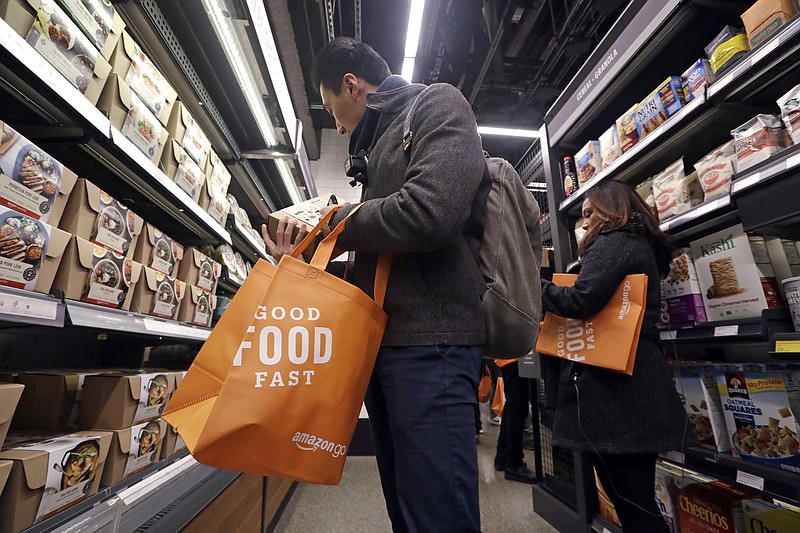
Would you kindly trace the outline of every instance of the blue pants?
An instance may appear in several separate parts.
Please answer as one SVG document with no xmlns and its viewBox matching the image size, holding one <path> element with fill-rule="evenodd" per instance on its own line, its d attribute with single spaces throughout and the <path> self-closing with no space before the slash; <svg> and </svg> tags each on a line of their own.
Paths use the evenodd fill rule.
<svg viewBox="0 0 800 533">
<path fill-rule="evenodd" d="M 480 531 L 477 450 L 474 416 L 479 362 L 483 347 L 469 346 L 422 346 L 418 347 L 384 347 L 380 350 L 365 401 L 369 415 L 382 487 L 393 531 L 401 533 L 437 532 L 471 533 Z"/>
</svg>

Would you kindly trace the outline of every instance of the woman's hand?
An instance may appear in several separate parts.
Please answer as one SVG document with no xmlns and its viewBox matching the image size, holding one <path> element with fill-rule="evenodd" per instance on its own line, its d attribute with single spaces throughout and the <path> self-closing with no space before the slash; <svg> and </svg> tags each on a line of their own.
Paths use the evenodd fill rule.
<svg viewBox="0 0 800 533">
<path fill-rule="evenodd" d="M 273 242 L 268 233 L 266 224 L 262 224 L 261 230 L 268 252 L 276 261 L 280 261 L 282 256 L 291 253 L 294 249 L 305 237 L 309 233 L 305 224 L 300 224 L 294 219 L 290 220 L 288 216 L 284 216 L 279 222 L 276 231 L 276 241 Z M 292 236 L 298 225 L 300 226 L 295 238 L 293 240 Z M 298 259 L 303 260 L 302 254 Z"/>
</svg>

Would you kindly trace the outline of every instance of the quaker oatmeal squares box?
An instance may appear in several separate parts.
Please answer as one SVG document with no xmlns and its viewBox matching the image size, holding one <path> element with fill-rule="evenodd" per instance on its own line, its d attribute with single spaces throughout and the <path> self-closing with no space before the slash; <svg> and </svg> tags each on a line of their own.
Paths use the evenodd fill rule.
<svg viewBox="0 0 800 533">
<path fill-rule="evenodd" d="M 166 432 L 167 423 L 160 419 L 138 424 L 126 429 L 114 430 L 107 461 L 100 484 L 105 487 L 111 486 L 157 462 L 160 457 L 163 437 Z"/>
<path fill-rule="evenodd" d="M 99 427 L 113 429 L 123 429 L 159 418 L 175 387 L 176 376 L 174 372 L 163 371 L 142 373 L 104 374 L 86 376 L 83 388 L 83 406 L 80 414 L 79 427 Z"/>
<path fill-rule="evenodd" d="M 137 246 L 133 256 L 135 260 L 146 266 L 163 273 L 169 276 L 173 275 L 179 271 L 179 266 L 184 254 L 184 247 L 173 239 L 154 226 L 148 223 L 145 231 L 141 239 L 137 242 Z"/>
<path fill-rule="evenodd" d="M 79 179 L 67 205 L 67 209 L 61 221 L 60 228 L 82 239 L 104 247 L 120 255 L 130 256 L 142 232 L 144 224 L 144 220 L 118 201 L 87 180 Z"/>
<path fill-rule="evenodd" d="M 32 218 L 57 226 L 60 220 L 78 176 L 21 135 L 8 125 L 0 121 L 0 129 L 2 136 L 0 143 L 0 205 L 13 209 Z"/>
<path fill-rule="evenodd" d="M 148 267 L 144 267 L 142 278 L 136 286 L 131 307 L 131 311 L 169 319 L 176 319 L 187 290 L 187 286 L 184 282 Z"/>
<path fill-rule="evenodd" d="M 796 414 L 800 414 L 800 393 L 797 383 L 798 374 L 727 371 L 716 375 L 728 433 L 731 439 L 733 454 L 745 460 L 778 469 L 800 473 L 800 444 Z"/>
<path fill-rule="evenodd" d="M 153 114 L 161 124 L 166 125 L 169 120 L 171 112 L 177 98 L 177 94 L 152 62 L 144 53 L 128 32 L 124 31 L 110 59 L 113 74 L 119 76 L 124 83 Z"/>
<path fill-rule="evenodd" d="M 204 290 L 212 293 L 216 291 L 217 282 L 222 272 L 222 265 L 203 253 L 193 246 L 185 250 L 184 260 L 181 261 L 177 277 L 189 285 L 196 286 Z"/>
<path fill-rule="evenodd" d="M 67 247 L 53 285 L 63 291 L 67 299 L 78 300 L 113 308 L 129 309 L 133 291 L 140 278 L 142 266 L 138 263 L 117 254 L 101 246 L 96 245 L 78 237 L 72 237 Z"/>
<path fill-rule="evenodd" d="M 52 516 L 98 491 L 112 437 L 111 433 L 102 431 L 88 431 L 42 439 L 20 442 L 0 452 L 0 459 L 13 461 L 11 473 L 0 498 L 0 531 L 16 533 Z"/>
<path fill-rule="evenodd" d="M 76 23 L 57 5 L 55 0 L 29 0 L 30 5 L 38 4 L 37 14 L 26 37 L 27 42 L 39 53 L 93 104 L 95 104 L 111 71 L 108 61 L 100 54 L 92 41 L 86 37 Z"/>
<path fill-rule="evenodd" d="M 761 280 L 747 236 L 743 230 L 743 226 L 740 224 L 691 242 L 691 248 L 709 322 L 750 317 L 760 317 L 763 309 L 768 307 Z"/>
</svg>

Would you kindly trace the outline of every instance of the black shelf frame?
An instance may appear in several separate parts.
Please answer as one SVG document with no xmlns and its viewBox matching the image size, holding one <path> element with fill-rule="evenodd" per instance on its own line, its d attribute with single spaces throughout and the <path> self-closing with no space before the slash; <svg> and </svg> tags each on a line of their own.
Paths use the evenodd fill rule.
<svg viewBox="0 0 800 533">
<path fill-rule="evenodd" d="M 257 241 L 248 231 L 246 227 L 243 226 L 238 222 L 233 214 L 229 214 L 227 218 L 227 222 L 226 226 L 231 236 L 235 248 L 254 264 L 260 259 L 267 259 L 267 252 L 265 246 Z"/>
<path fill-rule="evenodd" d="M 794 331 L 787 308 L 764 309 L 761 317 L 702 323 L 697 325 L 687 325 L 670 328 L 659 328 L 661 341 L 673 342 L 712 343 L 739 342 L 743 340 L 757 341 L 765 343 L 776 333 Z"/>
</svg>

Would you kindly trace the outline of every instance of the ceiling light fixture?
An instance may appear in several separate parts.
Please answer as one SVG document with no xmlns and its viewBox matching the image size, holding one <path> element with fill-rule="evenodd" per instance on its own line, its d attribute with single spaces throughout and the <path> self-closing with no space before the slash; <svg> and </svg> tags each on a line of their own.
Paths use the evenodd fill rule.
<svg viewBox="0 0 800 533">
<path fill-rule="evenodd" d="M 221 3 L 214 0 L 202 0 L 204 7 L 213 26 L 218 39 L 222 46 L 247 103 L 252 113 L 264 140 L 268 147 L 273 147 L 278 144 L 272 122 L 263 100 L 263 96 L 258 89 L 254 77 L 247 64 L 242 47 L 237 38 L 233 24 L 229 14 L 222 10 Z"/>
<path fill-rule="evenodd" d="M 503 128 L 482 126 L 478 126 L 478 133 L 484 135 L 492 135 L 531 138 L 539 138 L 540 134 L 538 130 L 527 130 L 521 129 Z"/>
<path fill-rule="evenodd" d="M 290 167 L 287 161 L 282 159 L 280 160 L 275 160 L 274 162 L 278 169 L 279 173 L 292 201 L 293 205 L 303 201 L 301 198 Z"/>
<path fill-rule="evenodd" d="M 412 82 L 416 54 L 418 47 L 425 4 L 425 0 L 411 0 L 404 57 L 401 76 L 407 80 Z"/>
</svg>

